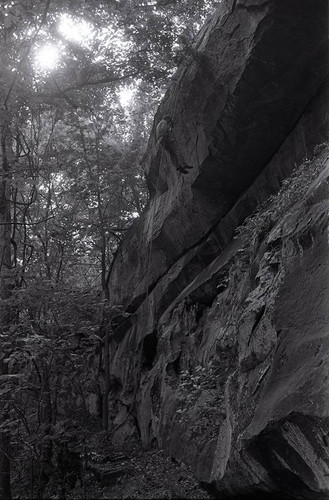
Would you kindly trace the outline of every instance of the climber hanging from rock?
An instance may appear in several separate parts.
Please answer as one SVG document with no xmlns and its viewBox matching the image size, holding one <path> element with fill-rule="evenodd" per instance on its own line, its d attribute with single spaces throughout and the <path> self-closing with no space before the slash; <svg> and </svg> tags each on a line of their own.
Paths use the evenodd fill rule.
<svg viewBox="0 0 329 500">
<path fill-rule="evenodd" d="M 177 149 L 171 135 L 171 131 L 173 127 L 173 120 L 169 115 L 165 115 L 161 121 L 158 124 L 156 128 L 156 138 L 159 144 L 163 146 L 169 154 L 172 162 L 176 169 L 183 174 L 187 174 L 189 169 L 194 167 L 187 165 L 180 162 L 181 156 L 177 153 Z"/>
</svg>

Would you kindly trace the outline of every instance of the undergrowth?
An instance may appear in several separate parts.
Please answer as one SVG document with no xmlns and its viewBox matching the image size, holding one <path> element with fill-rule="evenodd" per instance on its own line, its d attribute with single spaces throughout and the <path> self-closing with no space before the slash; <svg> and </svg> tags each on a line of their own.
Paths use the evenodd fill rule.
<svg viewBox="0 0 329 500">
<path fill-rule="evenodd" d="M 326 144 L 320 144 L 315 148 L 311 157 L 305 159 L 299 167 L 296 167 L 291 176 L 283 181 L 281 188 L 278 193 L 270 197 L 263 203 L 259 205 L 254 213 L 247 218 L 242 225 L 237 228 L 235 238 L 241 240 L 245 251 L 254 249 L 257 243 L 263 235 L 267 234 L 274 224 L 288 212 L 295 203 L 303 200 L 310 186 L 320 173 L 329 157 L 329 146 Z"/>
</svg>

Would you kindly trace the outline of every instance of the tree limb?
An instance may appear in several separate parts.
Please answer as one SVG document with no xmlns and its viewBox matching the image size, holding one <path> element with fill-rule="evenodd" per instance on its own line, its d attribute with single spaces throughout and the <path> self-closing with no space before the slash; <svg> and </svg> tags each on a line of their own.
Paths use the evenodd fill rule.
<svg viewBox="0 0 329 500">
<path fill-rule="evenodd" d="M 61 96 L 69 105 L 75 109 L 78 109 L 78 105 L 69 97 L 64 93 L 66 92 L 62 90 L 57 83 L 54 77 L 53 76 L 53 81 Z"/>
<path fill-rule="evenodd" d="M 55 216 L 51 216 L 49 217 L 36 222 L 29 222 L 31 223 L 25 222 L 1 222 L 0 225 L 17 225 L 30 226 L 37 225 L 41 223 L 45 222 L 51 219 L 55 218 Z"/>
<path fill-rule="evenodd" d="M 62 89 L 58 92 L 42 93 L 37 93 L 36 96 L 39 97 L 55 97 L 67 99 L 64 93 L 74 90 L 80 90 L 87 86 L 105 85 L 108 84 L 124 80 L 136 76 L 140 73 L 137 71 L 135 72 L 120 76 L 109 76 L 99 79 L 81 82 Z"/>
</svg>

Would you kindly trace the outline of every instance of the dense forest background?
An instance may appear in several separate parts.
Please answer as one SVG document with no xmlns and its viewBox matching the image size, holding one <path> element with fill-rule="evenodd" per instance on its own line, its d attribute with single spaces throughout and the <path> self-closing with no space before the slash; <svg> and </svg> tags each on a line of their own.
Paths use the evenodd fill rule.
<svg viewBox="0 0 329 500">
<path fill-rule="evenodd" d="M 218 2 L 202 0 L 104 0 L 14 0 L 0 3 L 1 44 L 0 109 L 1 162 L 0 171 L 0 332 L 1 340 L 0 363 L 0 498 L 16 496 L 43 498 L 60 487 L 65 495 L 65 462 L 68 458 L 69 444 L 75 441 L 81 444 L 98 428 L 108 431 L 107 406 L 109 388 L 109 368 L 107 364 L 106 341 L 109 335 L 108 274 L 118 244 L 133 220 L 143 211 L 148 199 L 141 162 L 155 111 L 177 66 L 185 57 L 201 24 Z M 90 413 L 91 395 L 97 394 L 97 413 Z"/>
</svg>

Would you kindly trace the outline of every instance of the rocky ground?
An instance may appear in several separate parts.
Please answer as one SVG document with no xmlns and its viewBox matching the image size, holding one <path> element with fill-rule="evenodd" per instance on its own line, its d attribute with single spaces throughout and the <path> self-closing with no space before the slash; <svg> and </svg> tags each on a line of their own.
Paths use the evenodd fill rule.
<svg viewBox="0 0 329 500">
<path fill-rule="evenodd" d="M 91 453 L 90 462 L 84 476 L 83 486 L 78 485 L 67 495 L 68 499 L 151 499 L 208 499 L 212 498 L 206 491 L 201 488 L 189 467 L 184 464 L 180 464 L 166 456 L 161 450 L 143 450 L 140 445 L 136 442 L 120 447 L 111 447 L 109 443 L 104 441 L 100 451 L 98 446 L 96 452 Z"/>
</svg>

